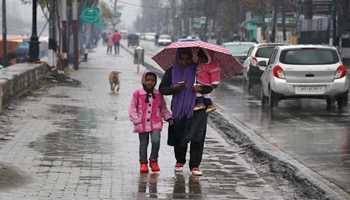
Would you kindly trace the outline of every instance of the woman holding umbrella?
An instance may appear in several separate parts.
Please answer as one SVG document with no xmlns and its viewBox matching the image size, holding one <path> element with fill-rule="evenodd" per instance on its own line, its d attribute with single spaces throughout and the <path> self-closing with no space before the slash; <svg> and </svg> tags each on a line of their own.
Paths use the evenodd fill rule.
<svg viewBox="0 0 350 200">
<path fill-rule="evenodd" d="M 186 156 L 188 145 L 190 143 L 190 156 L 189 167 L 193 175 L 197 176 L 201 176 L 200 164 L 202 160 L 203 151 L 207 128 L 207 122 L 208 114 L 205 109 L 195 109 L 196 99 L 196 93 L 207 94 L 212 93 L 213 87 L 209 85 L 200 85 L 196 84 L 196 80 L 197 64 L 193 62 L 193 50 L 197 48 L 201 48 L 212 51 L 212 58 L 218 61 L 221 69 L 221 78 L 231 78 L 235 73 L 240 72 L 241 66 L 238 61 L 233 58 L 228 50 L 222 47 L 198 41 L 193 42 L 181 42 L 173 43 L 152 58 L 166 71 L 160 84 L 159 91 L 164 95 L 172 95 L 171 109 L 173 114 L 174 126 L 169 126 L 168 137 L 168 145 L 174 146 L 176 162 L 175 171 L 181 172 L 186 161 Z"/>
<path fill-rule="evenodd" d="M 195 85 L 195 78 L 197 65 L 193 63 L 192 56 L 192 48 L 181 48 L 177 50 L 177 59 L 175 64 L 171 68 L 166 71 L 159 88 L 160 92 L 164 95 L 173 95 L 171 108 L 173 113 L 174 125 L 169 127 L 168 145 L 174 146 L 175 156 L 177 162 L 175 168 L 176 172 L 181 172 L 186 161 L 186 155 L 188 144 L 190 142 L 190 156 L 189 167 L 193 175 L 199 176 L 203 174 L 199 168 L 202 158 L 205 136 L 206 136 L 207 120 L 207 114 L 205 109 L 195 111 L 193 110 L 196 99 L 196 92 L 204 94 L 210 93 L 213 89 L 209 86 L 203 86 Z"/>
</svg>

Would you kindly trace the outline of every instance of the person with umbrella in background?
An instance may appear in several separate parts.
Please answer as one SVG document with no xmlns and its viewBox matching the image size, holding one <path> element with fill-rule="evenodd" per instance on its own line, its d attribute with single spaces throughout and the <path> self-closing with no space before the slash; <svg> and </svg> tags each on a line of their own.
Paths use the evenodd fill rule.
<svg viewBox="0 0 350 200">
<path fill-rule="evenodd" d="M 202 159 L 207 128 L 207 122 L 208 114 L 205 109 L 200 109 L 194 110 L 196 102 L 196 94 L 208 94 L 212 92 L 214 88 L 210 85 L 200 85 L 196 84 L 196 76 L 198 64 L 193 61 L 193 48 L 201 48 L 213 51 L 212 58 L 220 62 L 221 77 L 226 78 L 232 77 L 233 75 L 241 70 L 241 64 L 231 56 L 229 50 L 215 45 L 211 45 L 207 43 L 195 41 L 196 42 L 179 42 L 173 43 L 152 58 L 166 71 L 159 87 L 159 91 L 164 95 L 172 95 L 171 109 L 173 116 L 174 123 L 168 128 L 168 145 L 173 146 L 176 160 L 175 171 L 181 173 L 186 162 L 186 156 L 188 145 L 190 143 L 190 156 L 189 165 L 192 175 L 201 177 L 202 173 L 200 166 Z"/>
</svg>

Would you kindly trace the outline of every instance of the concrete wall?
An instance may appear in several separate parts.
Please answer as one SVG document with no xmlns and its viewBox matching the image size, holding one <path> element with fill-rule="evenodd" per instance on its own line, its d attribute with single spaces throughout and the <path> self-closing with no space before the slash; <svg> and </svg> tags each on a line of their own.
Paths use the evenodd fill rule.
<svg viewBox="0 0 350 200">
<path fill-rule="evenodd" d="M 4 105 L 10 102 L 11 98 L 15 97 L 19 95 L 38 84 L 40 79 L 44 77 L 48 71 L 49 67 L 45 64 L 34 64 L 25 63 L 21 64 L 17 64 L 4 69 L 0 69 L 0 112 Z"/>
</svg>

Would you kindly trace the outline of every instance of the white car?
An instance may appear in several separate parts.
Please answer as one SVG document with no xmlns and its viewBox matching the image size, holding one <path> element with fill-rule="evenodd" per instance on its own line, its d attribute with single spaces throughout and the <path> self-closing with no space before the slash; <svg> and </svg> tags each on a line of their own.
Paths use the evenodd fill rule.
<svg viewBox="0 0 350 200">
<path fill-rule="evenodd" d="M 257 62 L 264 61 L 268 62 L 271 55 L 275 47 L 284 45 L 285 44 L 275 43 L 261 43 L 259 44 L 255 44 L 250 48 L 248 52 L 248 56 L 243 63 L 243 75 L 245 80 L 248 81 L 249 87 L 252 86 L 255 82 L 259 82 L 260 84 L 260 79 L 262 74 L 265 69 L 265 67 L 259 66 Z"/>
<path fill-rule="evenodd" d="M 238 59 L 241 63 L 242 65 L 245 60 L 246 60 L 249 50 L 257 43 L 249 42 L 226 42 L 228 43 L 224 43 L 221 45 L 230 50 L 232 56 Z"/>
<path fill-rule="evenodd" d="M 279 46 L 275 48 L 268 63 L 265 61 L 260 61 L 258 65 L 266 66 L 265 70 L 261 78 L 262 88 L 262 94 L 261 98 L 263 105 L 267 104 L 271 107 L 275 107 L 281 99 L 292 98 L 310 98 L 327 99 L 327 108 L 331 107 L 334 101 L 337 101 L 339 107 L 345 107 L 348 103 L 348 96 L 349 84 L 347 72 L 347 68 L 342 63 L 340 55 L 335 47 L 316 45 L 294 45 L 292 46 Z"/>
<path fill-rule="evenodd" d="M 144 36 L 145 40 L 150 41 L 154 41 L 155 39 L 156 33 L 145 33 L 145 38 Z"/>
<path fill-rule="evenodd" d="M 170 35 L 160 35 L 157 42 L 159 46 L 166 46 L 172 43 L 172 40 Z"/>
</svg>

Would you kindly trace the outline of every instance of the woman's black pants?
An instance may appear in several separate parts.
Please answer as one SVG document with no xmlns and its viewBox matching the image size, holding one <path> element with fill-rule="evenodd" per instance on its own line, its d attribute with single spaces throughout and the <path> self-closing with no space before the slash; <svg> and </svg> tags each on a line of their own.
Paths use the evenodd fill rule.
<svg viewBox="0 0 350 200">
<path fill-rule="evenodd" d="M 202 160 L 203 150 L 204 146 L 204 142 L 191 142 L 190 145 L 190 157 L 189 166 L 191 170 L 194 168 L 195 168 L 199 167 Z M 174 146 L 175 157 L 178 163 L 186 164 L 186 157 L 187 149 L 188 145 L 186 144 L 184 145 L 178 145 Z"/>
</svg>

